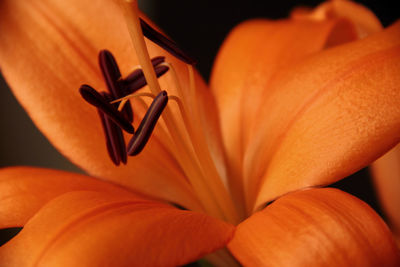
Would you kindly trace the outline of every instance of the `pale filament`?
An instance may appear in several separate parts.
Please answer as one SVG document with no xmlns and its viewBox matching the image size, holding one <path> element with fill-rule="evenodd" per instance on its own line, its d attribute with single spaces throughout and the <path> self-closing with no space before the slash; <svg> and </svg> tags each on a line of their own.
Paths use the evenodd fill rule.
<svg viewBox="0 0 400 267">
<path fill-rule="evenodd" d="M 111 101 L 110 104 L 112 104 L 120 102 L 120 103 L 118 107 L 118 111 L 121 111 L 128 100 L 133 98 L 145 96 L 145 97 L 149 97 L 153 99 L 156 97 L 154 94 L 144 92 L 142 93 L 136 93 L 130 94 L 124 97 Z"/>
<path fill-rule="evenodd" d="M 233 205 L 232 199 L 227 189 L 223 184 L 216 169 L 215 163 L 213 161 L 205 139 L 193 130 L 193 125 L 200 125 L 200 117 L 195 107 L 194 109 L 194 121 L 188 119 L 185 107 L 179 108 L 183 121 L 191 140 L 194 149 L 197 157 L 193 157 L 192 153 L 193 149 L 181 141 L 185 139 L 177 125 L 179 125 L 170 109 L 168 104 L 162 115 L 164 121 L 172 140 L 177 161 L 182 168 L 193 189 L 204 208 L 207 213 L 214 216 L 236 224 L 239 222 L 239 217 Z M 157 95 L 161 90 L 159 83 L 152 65 L 142 32 L 138 15 L 139 13 L 136 1 L 121 0 L 121 2 L 126 18 L 127 25 L 137 57 L 142 68 L 146 80 L 153 95 Z M 193 71 L 189 66 L 189 72 L 191 85 L 189 89 L 190 103 L 196 103 L 195 98 L 195 85 Z M 175 73 L 176 81 L 176 85 L 179 91 L 183 93 L 182 89 Z"/>
<path fill-rule="evenodd" d="M 199 134 L 199 132 L 194 130 L 193 125 L 200 125 L 200 117 L 196 108 L 192 109 L 193 117 L 192 115 L 190 120 L 187 115 L 189 111 L 187 105 L 186 107 L 178 97 L 169 97 L 176 101 L 179 107 L 180 112 L 195 151 L 203 168 L 205 176 L 212 178 L 209 179 L 210 187 L 220 203 L 225 203 L 224 205 L 232 210 L 234 209 L 233 204 L 230 200 L 230 196 L 226 189 L 227 185 L 224 185 L 211 156 L 207 142 L 205 139 L 205 134 Z M 187 64 L 188 68 L 190 86 L 189 95 L 193 104 L 196 99 L 195 93 L 196 92 L 193 67 Z M 165 62 L 163 64 L 169 67 L 173 78 L 179 93 L 179 94 L 183 96 L 183 92 L 181 84 L 175 70 L 172 64 Z"/>
<path fill-rule="evenodd" d="M 118 111 L 122 111 L 122 110 L 127 102 L 129 101 L 125 99 L 126 100 L 122 100 L 119 105 L 118 107 Z"/>
<path fill-rule="evenodd" d="M 178 105 L 180 113 L 187 131 L 190 137 L 191 143 L 196 153 L 196 155 L 202 167 L 204 177 L 210 177 L 207 181 L 210 185 L 210 187 L 217 199 L 219 203 L 223 203 L 224 206 L 229 208 L 232 213 L 235 213 L 233 204 L 230 200 L 230 196 L 226 189 L 226 186 L 223 184 L 212 158 L 206 141 L 203 134 L 198 134 L 198 131 L 194 131 L 193 125 L 200 125 L 199 113 L 192 111 L 191 121 L 186 114 L 189 114 L 188 106 L 185 106 L 179 98 L 175 96 L 171 96 L 170 99 L 174 100 Z M 174 68 L 173 64 L 167 62 L 161 63 L 170 68 L 170 71 L 179 94 L 183 96 L 184 94 L 181 84 Z M 195 101 L 195 95 L 196 90 L 195 88 L 194 73 L 191 65 L 188 65 L 188 69 L 190 85 L 190 97 L 192 97 L 192 101 Z"/>
</svg>

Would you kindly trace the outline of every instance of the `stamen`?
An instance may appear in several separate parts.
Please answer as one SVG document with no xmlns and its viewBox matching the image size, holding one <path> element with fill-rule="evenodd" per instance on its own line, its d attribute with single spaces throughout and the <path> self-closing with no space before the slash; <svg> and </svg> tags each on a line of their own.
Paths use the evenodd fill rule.
<svg viewBox="0 0 400 267">
<path fill-rule="evenodd" d="M 136 70 L 134 71 L 121 81 L 123 81 L 129 83 L 133 82 L 141 76 L 144 76 L 142 69 L 140 69 L 140 65 L 137 66 L 133 68 Z M 153 57 L 155 58 L 151 59 L 151 62 L 154 68 L 164 62 L 165 62 L 165 57 L 161 56 L 157 56 L 159 57 Z"/>
<path fill-rule="evenodd" d="M 134 129 L 130 122 L 115 108 L 107 101 L 98 92 L 88 85 L 82 85 L 80 88 L 80 92 L 82 96 L 86 101 L 99 109 L 112 120 L 123 129 L 129 133 L 134 133 Z"/>
<path fill-rule="evenodd" d="M 118 106 L 118 111 L 120 111 L 124 108 L 125 104 L 130 100 L 126 99 L 123 99 Z M 110 103 L 112 103 L 111 101 Z"/>
<path fill-rule="evenodd" d="M 130 94 L 135 92 L 144 87 L 147 83 L 143 72 L 141 69 L 137 69 L 124 79 L 123 82 L 125 85 L 126 90 L 126 94 Z M 162 65 L 159 65 L 154 68 L 156 75 L 157 79 L 158 78 L 167 72 L 170 69 L 166 66 Z"/>
<path fill-rule="evenodd" d="M 154 67 L 157 66 L 162 63 L 165 62 L 165 57 L 163 56 L 158 56 L 153 58 L 152 57 L 151 62 Z"/>
<path fill-rule="evenodd" d="M 123 97 L 112 101 L 111 100 L 110 104 L 114 104 L 119 102 L 123 103 L 122 102 L 127 100 L 133 98 L 144 96 L 152 98 L 153 100 L 157 97 L 153 94 L 151 93 L 147 93 L 145 92 L 143 93 L 134 93 Z"/>
<path fill-rule="evenodd" d="M 125 142 L 122 131 L 115 123 L 106 116 L 104 116 L 104 124 L 106 127 L 107 132 L 106 137 L 106 139 L 108 135 L 112 149 L 117 156 L 120 161 L 125 164 L 127 163 L 127 154 L 126 149 Z M 108 94 L 103 92 L 102 95 L 106 101 L 109 101 L 113 98 Z"/>
<path fill-rule="evenodd" d="M 106 141 L 106 145 L 109 156 L 113 163 L 117 166 L 119 166 L 120 161 L 119 156 L 113 145 L 111 140 L 113 139 L 112 134 L 109 130 L 106 123 L 106 119 L 108 120 L 104 114 L 100 109 L 98 109 L 98 113 L 101 121 L 102 126 Z"/>
<path fill-rule="evenodd" d="M 188 54 L 178 47 L 178 45 L 173 41 L 165 36 L 154 29 L 147 23 L 142 19 L 140 17 L 140 23 L 142 30 L 144 36 L 164 49 L 174 56 L 186 63 L 192 65 L 196 64 L 196 60 L 188 56 Z"/>
<path fill-rule="evenodd" d="M 112 53 L 107 50 L 102 50 L 99 54 L 99 64 L 102 71 L 103 76 L 109 91 L 114 99 L 119 98 L 125 95 L 125 89 L 119 82 L 121 75 L 118 65 Z M 133 113 L 132 109 L 130 105 L 125 105 L 123 110 L 120 111 L 125 117 L 128 121 L 132 123 L 133 119 Z"/>
<path fill-rule="evenodd" d="M 132 156 L 139 154 L 141 152 L 148 141 L 161 114 L 168 102 L 168 96 L 166 91 L 161 91 L 156 97 L 147 111 L 137 130 L 128 145 L 128 154 Z"/>
<path fill-rule="evenodd" d="M 126 103 L 130 98 L 134 98 L 142 96 L 146 96 L 152 98 L 154 100 L 156 96 L 150 93 L 135 93 L 128 95 L 124 97 L 110 102 L 110 104 L 112 104 L 120 102 L 119 107 L 118 105 L 118 110 L 121 110 Z"/>
<path fill-rule="evenodd" d="M 126 19 L 127 28 L 131 37 L 133 47 L 134 47 L 140 65 L 143 70 L 147 82 L 152 93 L 157 94 L 162 91 L 155 75 L 154 68 L 151 63 L 149 54 L 146 45 L 140 24 L 138 13 L 139 13 L 138 8 L 137 1 L 129 0 L 121 0 L 120 3 Z"/>
<path fill-rule="evenodd" d="M 121 74 L 118 66 L 112 54 L 107 50 L 102 50 L 99 54 L 99 64 L 103 74 L 106 83 L 109 88 L 110 92 L 114 98 L 119 98 L 123 92 L 121 92 L 119 85 L 119 84 L 115 82 L 117 81 L 121 78 Z"/>
</svg>

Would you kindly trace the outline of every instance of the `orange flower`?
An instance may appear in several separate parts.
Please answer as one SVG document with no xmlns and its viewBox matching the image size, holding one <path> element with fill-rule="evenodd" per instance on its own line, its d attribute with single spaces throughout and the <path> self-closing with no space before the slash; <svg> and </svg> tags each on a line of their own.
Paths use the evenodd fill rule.
<svg viewBox="0 0 400 267">
<path fill-rule="evenodd" d="M 25 167 L 3 169 L 0 173 L 0 228 L 24 226 L 17 236 L 0 248 L 0 264 L 8 266 L 54 265 L 59 266 L 170 266 L 186 264 L 205 256 L 216 265 L 233 266 L 238 262 L 251 266 L 270 265 L 395 266 L 400 263 L 400 256 L 389 230 L 377 214 L 363 202 L 337 189 L 309 189 L 334 182 L 369 164 L 400 141 L 400 97 L 398 93 L 400 78 L 400 21 L 384 31 L 372 13 L 361 6 L 342 0 L 327 2 L 312 10 L 296 10 L 290 19 L 278 21 L 256 20 L 244 23 L 232 32 L 219 52 L 212 75 L 210 91 L 194 69 L 151 42 L 143 42 L 136 3 L 121 2 L 121 6 L 106 0 L 92 2 L 50 0 L 33 2 L 1 1 L 0 18 L 0 62 L 4 75 L 19 100 L 40 129 L 65 156 L 97 179 L 65 172 Z M 150 86 L 141 90 L 146 93 L 130 99 L 135 116 L 135 130 L 151 102 L 146 96 L 166 90 L 169 100 L 149 142 L 139 155 L 118 166 L 109 158 L 96 109 L 84 102 L 77 90 L 84 82 L 102 91 L 104 87 L 96 55 L 103 49 L 112 50 L 124 77 L 139 63 Z M 164 56 L 170 71 L 157 80 L 148 55 Z M 131 137 L 125 132 L 125 140 Z"/>
</svg>

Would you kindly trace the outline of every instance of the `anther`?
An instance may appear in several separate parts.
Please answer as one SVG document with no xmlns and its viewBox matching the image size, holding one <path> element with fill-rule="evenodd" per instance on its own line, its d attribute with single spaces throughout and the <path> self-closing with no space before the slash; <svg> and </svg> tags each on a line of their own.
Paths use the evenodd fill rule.
<svg viewBox="0 0 400 267">
<path fill-rule="evenodd" d="M 106 141 L 106 145 L 109 156 L 114 164 L 117 166 L 120 164 L 119 154 L 117 152 L 114 146 L 113 147 L 113 142 L 111 141 L 113 138 L 111 131 L 109 131 L 108 126 L 106 123 L 106 119 L 108 120 L 107 116 L 99 109 L 98 110 L 98 114 L 100 118 L 102 126 Z"/>
<path fill-rule="evenodd" d="M 126 150 L 125 143 L 122 131 L 118 125 L 117 125 L 99 110 L 99 113 L 101 118 L 106 139 L 107 148 L 110 156 L 113 162 L 118 166 L 120 161 L 126 165 L 127 159 L 127 154 Z M 112 100 L 112 96 L 104 92 L 100 95 L 102 95 L 106 101 Z"/>
<path fill-rule="evenodd" d="M 165 57 L 163 56 L 158 56 L 153 58 L 152 57 L 151 62 L 154 67 L 157 66 L 162 63 L 165 62 Z"/>
<path fill-rule="evenodd" d="M 129 83 L 133 82 L 142 76 L 144 76 L 143 71 L 143 70 L 139 68 L 135 70 L 125 78 L 123 80 L 124 82 Z M 161 56 L 157 56 L 159 57 L 154 57 L 151 61 L 153 68 L 157 67 L 160 64 L 165 62 L 165 57 Z M 130 93 L 132 93 L 131 91 Z"/>
<path fill-rule="evenodd" d="M 123 82 L 125 85 L 126 90 L 126 94 L 131 94 L 135 92 L 144 87 L 147 83 L 142 70 L 141 69 L 137 69 L 124 79 Z M 166 73 L 169 69 L 169 67 L 167 66 L 162 65 L 158 66 L 154 66 L 156 67 L 154 68 L 157 78 L 161 76 Z"/>
<path fill-rule="evenodd" d="M 161 91 L 156 97 L 153 101 L 146 113 L 137 130 L 128 145 L 128 155 L 133 156 L 139 154 L 147 143 L 161 114 L 166 106 L 168 102 L 168 96 L 166 91 Z"/>
<path fill-rule="evenodd" d="M 194 59 L 190 57 L 181 49 L 178 46 L 175 42 L 165 36 L 154 29 L 147 23 L 142 19 L 140 19 L 140 23 L 142 31 L 144 36 L 164 49 L 174 56 L 186 63 L 193 65 L 197 63 Z"/>
<path fill-rule="evenodd" d="M 104 99 L 104 97 L 91 87 L 88 85 L 82 85 L 79 90 L 81 95 L 86 101 L 99 109 L 112 120 L 123 129 L 129 133 L 134 133 L 134 129 L 130 122 L 117 110 L 114 106 Z"/>
<path fill-rule="evenodd" d="M 123 85 L 121 85 L 119 81 L 121 77 L 121 73 L 118 66 L 116 61 L 112 53 L 107 50 L 102 50 L 99 54 L 99 64 L 105 81 L 109 91 L 114 99 L 116 99 L 125 96 L 125 89 Z M 133 113 L 132 109 L 130 105 L 125 105 L 121 112 L 129 122 L 133 122 Z"/>
<path fill-rule="evenodd" d="M 116 82 L 121 78 L 121 74 L 119 68 L 115 59 L 111 53 L 107 50 L 102 50 L 99 54 L 99 64 L 106 83 L 109 88 L 110 93 L 111 93 L 114 98 L 120 98 L 123 93 L 120 89 L 119 84 Z"/>
</svg>

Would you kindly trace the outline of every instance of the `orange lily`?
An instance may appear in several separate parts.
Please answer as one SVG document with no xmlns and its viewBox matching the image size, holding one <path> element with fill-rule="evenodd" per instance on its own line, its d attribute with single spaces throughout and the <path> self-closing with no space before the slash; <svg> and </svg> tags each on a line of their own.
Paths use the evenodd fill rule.
<svg viewBox="0 0 400 267">
<path fill-rule="evenodd" d="M 371 11 L 351 2 L 339 0 L 324 3 L 314 10 L 296 10 L 290 19 L 278 21 L 255 20 L 242 24 L 232 32 L 219 52 L 212 76 L 210 90 L 192 68 L 149 41 L 145 44 L 140 30 L 136 3 L 122 2 L 121 6 L 106 0 L 93 2 L 49 0 L 29 3 L 14 0 L 0 2 L 0 30 L 4 35 L 0 41 L 0 62 L 4 75 L 16 96 L 45 135 L 68 158 L 96 179 L 72 173 L 25 167 L 3 169 L 0 173 L 0 228 L 24 226 L 17 236 L 0 248 L 0 264 L 10 266 L 54 265 L 59 266 L 170 266 L 186 264 L 205 256 L 216 265 L 233 266 L 237 261 L 249 266 L 272 265 L 326 265 L 395 266 L 400 264 L 400 256 L 389 229 L 376 213 L 362 201 L 336 189 L 304 189 L 332 183 L 369 164 L 400 142 L 400 21 L 384 31 Z M 140 64 L 153 94 L 166 89 L 170 100 L 146 148 L 125 165 L 115 166 L 108 156 L 96 110 L 82 100 L 77 90 L 83 82 L 104 89 L 96 54 L 105 47 L 114 53 L 123 74 L 129 73 L 135 65 Z M 157 81 L 147 53 L 153 56 L 165 56 L 171 71 Z M 142 118 L 150 101 L 140 98 L 131 99 L 135 116 Z M 183 207 L 188 210 L 178 209 L 168 203 Z"/>
</svg>

